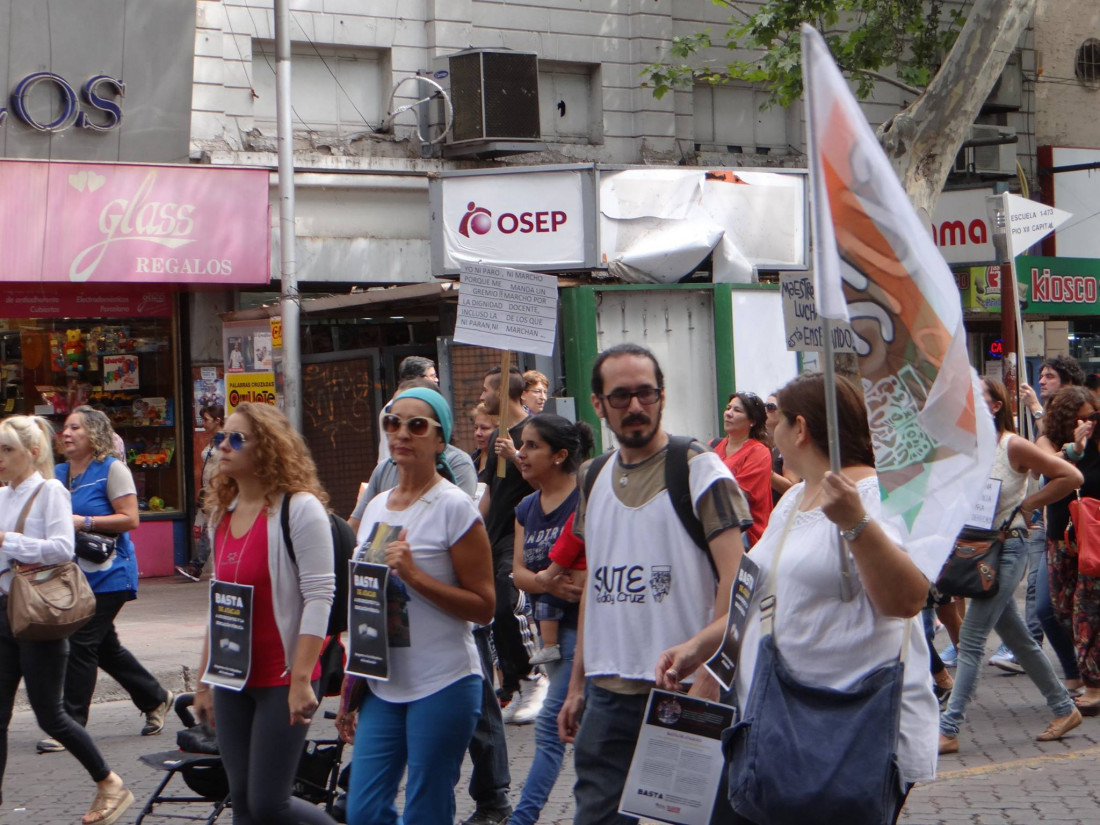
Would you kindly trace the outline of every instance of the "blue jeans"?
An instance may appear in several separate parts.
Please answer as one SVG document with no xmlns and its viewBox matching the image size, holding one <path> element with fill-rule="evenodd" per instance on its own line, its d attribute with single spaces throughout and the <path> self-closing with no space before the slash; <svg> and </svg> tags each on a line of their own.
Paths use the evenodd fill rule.
<svg viewBox="0 0 1100 825">
<path fill-rule="evenodd" d="M 1024 540 L 1027 551 L 1027 561 L 1028 565 L 1025 610 L 1025 621 L 1030 634 L 1041 647 L 1043 639 L 1043 628 L 1039 617 L 1038 588 L 1039 571 L 1046 568 L 1046 534 L 1044 525 L 1040 522 L 1031 526 L 1028 537 Z"/>
<path fill-rule="evenodd" d="M 940 717 L 940 733 L 951 738 L 957 737 L 969 703 L 973 697 L 984 659 L 984 648 L 990 632 L 995 629 L 1030 679 L 1039 689 L 1055 717 L 1067 716 L 1074 708 L 1074 703 L 1045 655 L 1030 634 L 1015 604 L 1014 592 L 1023 577 L 1028 558 L 1025 542 L 1019 538 L 1010 538 L 1005 541 L 998 570 L 998 590 L 992 598 L 971 600 L 960 630 L 958 649 L 958 663 L 953 691 L 947 709 Z"/>
<path fill-rule="evenodd" d="M 427 697 L 407 703 L 390 703 L 369 692 L 360 711 L 352 759 L 347 808 L 348 825 L 435 825 L 454 822 L 456 809 L 454 789 L 459 779 L 462 760 L 481 709 L 482 677 L 469 675 Z M 407 764 L 408 770 L 403 817 L 398 817 L 395 800 Z"/>
<path fill-rule="evenodd" d="M 562 658 L 544 666 L 549 676 L 550 684 L 545 700 L 535 725 L 536 752 L 523 787 L 520 800 L 509 820 L 509 825 L 535 825 L 560 773 L 565 747 L 558 736 L 557 717 L 568 691 L 577 634 L 576 627 L 561 626 L 559 630 L 559 642 Z"/>
</svg>

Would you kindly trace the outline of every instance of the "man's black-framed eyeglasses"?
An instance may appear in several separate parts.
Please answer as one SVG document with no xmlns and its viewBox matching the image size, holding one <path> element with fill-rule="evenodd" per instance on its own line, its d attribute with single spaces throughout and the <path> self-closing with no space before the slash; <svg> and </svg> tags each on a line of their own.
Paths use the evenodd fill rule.
<svg viewBox="0 0 1100 825">
<path fill-rule="evenodd" d="M 663 387 L 645 387 L 635 391 L 630 391 L 623 389 L 616 389 L 602 397 L 613 409 L 624 409 L 630 406 L 631 400 L 636 397 L 642 406 L 649 406 L 658 402 L 661 398 Z"/>
</svg>

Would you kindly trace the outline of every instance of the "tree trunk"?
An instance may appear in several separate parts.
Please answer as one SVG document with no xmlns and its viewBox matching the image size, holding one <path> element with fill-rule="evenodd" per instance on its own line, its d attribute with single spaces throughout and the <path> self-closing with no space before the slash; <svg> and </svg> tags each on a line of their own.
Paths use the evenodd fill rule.
<svg viewBox="0 0 1100 825">
<path fill-rule="evenodd" d="M 969 130 L 1033 15 L 1038 0 L 975 0 L 966 23 L 941 68 L 921 96 L 880 128 L 880 139 L 899 172 L 899 176 L 914 206 L 931 216 L 962 142 L 969 136 Z"/>
</svg>

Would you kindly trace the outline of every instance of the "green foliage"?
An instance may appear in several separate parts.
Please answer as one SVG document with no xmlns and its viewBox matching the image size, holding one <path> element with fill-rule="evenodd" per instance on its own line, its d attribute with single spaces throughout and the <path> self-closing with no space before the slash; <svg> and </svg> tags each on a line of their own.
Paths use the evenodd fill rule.
<svg viewBox="0 0 1100 825">
<path fill-rule="evenodd" d="M 674 37 L 666 60 L 649 65 L 640 73 L 658 99 L 674 88 L 688 88 L 698 82 L 720 83 L 737 80 L 766 84 L 771 93 L 770 105 L 786 106 L 800 98 L 802 91 L 799 26 L 807 21 L 822 33 L 841 69 L 857 83 L 857 96 L 866 98 L 885 75 L 896 77 L 902 84 L 919 89 L 928 85 L 966 20 L 961 9 L 954 3 L 949 9 L 945 0 L 765 0 L 750 13 L 734 0 L 711 0 L 716 5 L 731 8 L 730 25 L 720 42 L 715 42 L 709 29 L 700 33 Z M 702 59 L 702 52 L 716 46 L 755 54 L 752 60 L 732 60 L 722 65 L 710 65 Z"/>
</svg>

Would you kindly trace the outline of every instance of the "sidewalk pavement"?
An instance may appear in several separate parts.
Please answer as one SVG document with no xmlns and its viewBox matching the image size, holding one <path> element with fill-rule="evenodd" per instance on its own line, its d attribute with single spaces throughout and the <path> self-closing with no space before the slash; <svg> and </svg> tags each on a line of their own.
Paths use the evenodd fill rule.
<svg viewBox="0 0 1100 825">
<path fill-rule="evenodd" d="M 1033 738 L 1044 729 L 1051 715 L 1026 675 L 1013 676 L 985 665 L 975 700 L 960 738 L 960 754 L 941 757 L 938 781 L 914 788 L 899 822 L 909 825 L 1025 825 L 1049 823 L 1089 825 L 1100 821 L 1100 791 L 1094 779 L 1100 775 L 1100 719 L 1088 718 L 1062 742 L 1040 743 Z M 142 580 L 139 600 L 124 607 L 117 624 L 123 643 L 173 691 L 186 687 L 199 663 L 208 587 L 178 579 Z M 9 731 L 9 755 L 0 821 L 30 825 L 77 823 L 93 797 L 92 783 L 69 754 L 35 755 L 34 742 L 42 737 L 29 710 L 16 712 Z M 102 674 L 88 728 L 115 770 L 121 773 L 135 794 L 137 804 L 121 822 L 131 824 L 163 775 L 136 761 L 140 755 L 175 748 L 176 719 L 170 715 L 164 734 L 154 737 L 138 736 L 143 718 L 128 700 L 118 700 L 119 689 Z M 534 753 L 534 727 L 507 727 L 513 798 L 517 798 Z M 539 821 L 547 825 L 566 825 L 572 822 L 572 751 L 570 747 L 561 776 Z M 474 807 L 466 791 L 470 764 L 466 763 L 456 794 L 460 822 Z M 334 733 L 330 722 L 317 717 L 313 738 L 329 738 Z M 150 816 L 149 825 L 166 821 Z M 991 654 L 997 642 L 994 636 L 988 648 Z M 225 814 L 220 821 L 228 825 L 232 818 Z M 324 707 L 335 707 L 331 698 Z"/>
<path fill-rule="evenodd" d="M 137 599 L 124 605 L 115 623 L 121 641 L 164 687 L 178 692 L 194 687 L 205 630 L 209 589 L 206 582 L 196 583 L 178 576 L 140 580 Z M 93 703 L 126 698 L 128 694 L 111 678 L 100 671 Z M 17 698 L 17 709 L 29 709 L 22 685 Z"/>
</svg>

